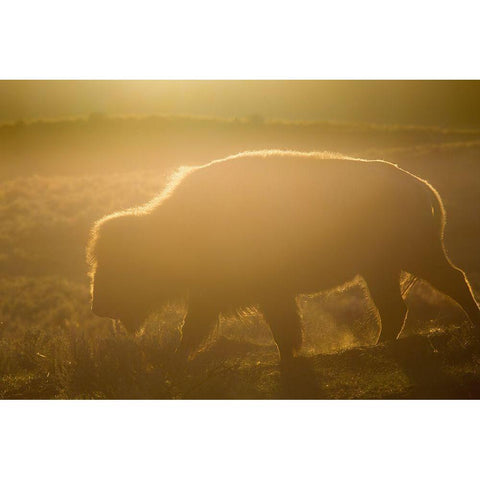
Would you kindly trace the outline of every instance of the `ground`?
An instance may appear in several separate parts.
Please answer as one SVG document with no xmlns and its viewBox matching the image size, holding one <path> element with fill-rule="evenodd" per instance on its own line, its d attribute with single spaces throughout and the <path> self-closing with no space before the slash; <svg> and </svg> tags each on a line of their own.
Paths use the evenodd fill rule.
<svg viewBox="0 0 480 480">
<path fill-rule="evenodd" d="M 280 366 L 274 352 L 253 353 L 241 360 L 231 360 L 205 371 L 201 380 L 185 394 L 185 398 L 281 398 L 320 399 L 463 399 L 480 398 L 480 351 L 478 341 L 458 329 L 452 331 L 399 339 L 396 344 L 354 348 L 336 353 L 297 358 L 290 366 Z M 233 346 L 226 342 L 225 351 Z M 251 386 L 246 390 L 245 385 Z"/>
<path fill-rule="evenodd" d="M 49 358 L 37 351 L 32 361 L 38 365 L 28 373 L 4 376 L 1 383 L 0 397 L 14 399 L 29 398 L 206 399 L 469 399 L 480 398 L 480 342 L 467 326 L 447 331 L 401 338 L 392 344 L 353 348 L 334 353 L 298 357 L 290 364 L 280 365 L 275 347 L 255 344 L 220 337 L 212 347 L 189 362 L 181 362 L 172 351 L 166 353 L 157 346 L 122 336 L 112 337 L 94 351 L 80 338 L 73 345 L 75 361 L 48 369 Z"/>
</svg>

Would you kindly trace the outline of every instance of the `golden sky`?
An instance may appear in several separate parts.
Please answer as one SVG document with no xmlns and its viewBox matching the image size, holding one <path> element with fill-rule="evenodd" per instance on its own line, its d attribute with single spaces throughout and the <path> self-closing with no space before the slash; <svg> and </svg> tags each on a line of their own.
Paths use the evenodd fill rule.
<svg viewBox="0 0 480 480">
<path fill-rule="evenodd" d="M 85 115 L 95 112 L 111 114 L 186 114 L 228 117 L 242 117 L 258 113 L 267 118 L 295 120 L 326 120 L 359 122 L 392 123 L 467 127 L 480 125 L 480 81 L 120 81 L 0 81 L 0 122 Z"/>
</svg>

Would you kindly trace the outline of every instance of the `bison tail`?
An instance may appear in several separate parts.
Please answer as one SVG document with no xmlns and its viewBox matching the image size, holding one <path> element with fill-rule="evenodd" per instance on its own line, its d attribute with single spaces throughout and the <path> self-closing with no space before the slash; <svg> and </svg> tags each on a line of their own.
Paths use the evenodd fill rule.
<svg viewBox="0 0 480 480">
<path fill-rule="evenodd" d="M 444 206 L 441 198 L 439 194 L 436 189 L 426 182 L 431 208 L 435 229 L 435 233 L 439 235 L 440 239 L 443 239 L 444 232 L 446 220 L 446 214 Z"/>
</svg>

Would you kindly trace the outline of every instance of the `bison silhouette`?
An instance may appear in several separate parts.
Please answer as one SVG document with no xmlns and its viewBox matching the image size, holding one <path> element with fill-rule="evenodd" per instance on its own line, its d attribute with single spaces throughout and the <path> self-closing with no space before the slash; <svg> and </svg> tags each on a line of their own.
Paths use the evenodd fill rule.
<svg viewBox="0 0 480 480">
<path fill-rule="evenodd" d="M 295 298 L 299 293 L 313 293 L 340 285 L 359 275 L 363 277 L 381 320 L 380 342 L 396 339 L 402 328 L 407 311 L 401 292 L 400 277 L 402 270 L 423 279 L 458 303 L 475 325 L 480 324 L 480 311 L 464 273 L 448 260 L 443 243 L 445 214 L 440 195 L 425 181 L 389 162 L 361 160 L 334 154 L 285 151 L 260 151 L 242 153 L 198 167 L 186 168 L 179 171 L 160 195 L 141 207 L 115 213 L 98 220 L 92 231 L 88 251 L 91 281 L 92 309 L 95 314 L 120 320 L 129 331 L 138 330 L 147 315 L 167 301 L 182 295 L 188 295 L 188 311 L 184 320 L 179 350 L 188 356 L 198 351 L 215 327 L 220 313 L 254 305 L 260 308 L 271 329 L 282 360 L 289 360 L 298 352 L 302 342 L 301 322 Z"/>
</svg>

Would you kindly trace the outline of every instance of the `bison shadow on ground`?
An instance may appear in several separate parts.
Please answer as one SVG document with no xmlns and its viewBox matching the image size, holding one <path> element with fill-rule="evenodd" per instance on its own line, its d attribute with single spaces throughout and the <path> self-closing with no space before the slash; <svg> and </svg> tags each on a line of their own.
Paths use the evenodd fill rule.
<svg viewBox="0 0 480 480">
<path fill-rule="evenodd" d="M 354 348 L 339 353 L 319 355 L 310 358 L 302 357 L 281 368 L 281 386 L 282 398 L 303 399 L 335 398 L 410 399 L 459 399 L 480 398 L 480 379 L 477 372 L 480 355 L 480 343 L 477 338 L 463 329 L 457 328 L 442 332 L 434 332 L 423 335 L 412 335 L 384 345 Z"/>
</svg>

